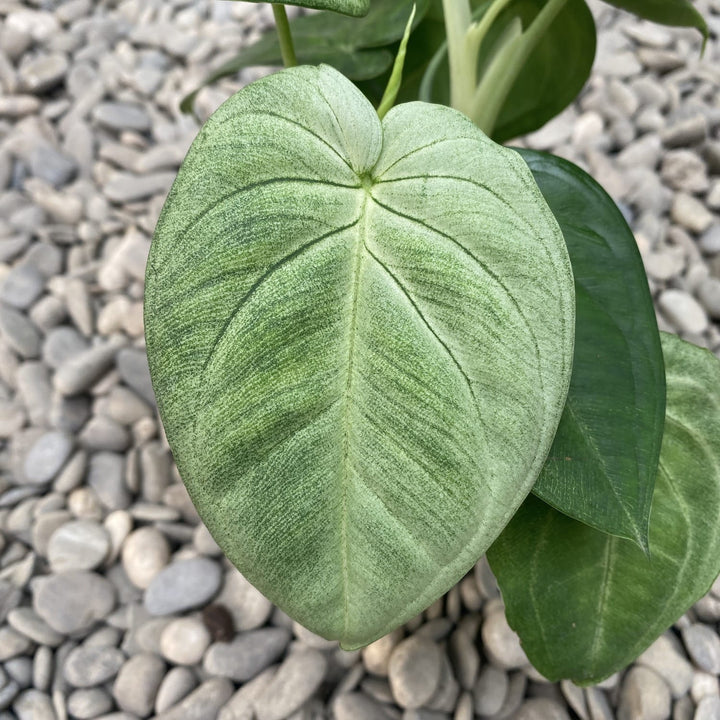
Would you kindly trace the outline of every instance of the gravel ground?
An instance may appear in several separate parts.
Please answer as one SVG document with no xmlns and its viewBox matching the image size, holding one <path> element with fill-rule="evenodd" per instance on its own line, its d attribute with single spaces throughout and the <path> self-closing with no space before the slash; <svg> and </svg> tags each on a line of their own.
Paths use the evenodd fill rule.
<svg viewBox="0 0 720 720">
<path fill-rule="evenodd" d="M 514 718 L 518 720 L 716 720 L 720 719 L 720 583 L 629 669 L 594 688 L 548 684 L 532 669 L 506 621 L 498 591 L 485 561 L 414 622 L 359 652 L 345 652 L 296 625 L 258 593 L 226 562 L 191 505 L 170 458 L 154 408 L 144 349 L 142 321 L 143 271 L 154 225 L 169 185 L 198 126 L 177 111 L 178 100 L 215 66 L 272 20 L 268 6 L 206 0 L 28 0 L 0 0 L 0 592 L 0 720 L 110 719 L 218 720 L 341 720 Z M 525 143 L 566 156 L 592 172 L 621 205 L 634 229 L 646 265 L 661 326 L 720 353 L 720 0 L 699 2 L 715 34 L 701 60 L 697 33 L 653 26 L 594 2 L 600 33 L 595 75 L 577 104 Z M 254 71 L 199 94 L 198 109 L 204 118 L 227 96 L 258 74 Z"/>
</svg>

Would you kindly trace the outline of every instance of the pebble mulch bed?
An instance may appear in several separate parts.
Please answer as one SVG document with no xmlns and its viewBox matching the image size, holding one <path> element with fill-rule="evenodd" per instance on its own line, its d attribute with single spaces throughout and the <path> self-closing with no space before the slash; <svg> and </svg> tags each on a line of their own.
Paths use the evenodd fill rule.
<svg viewBox="0 0 720 720">
<path fill-rule="evenodd" d="M 485 561 L 414 622 L 359 652 L 345 652 L 294 623 L 249 585 L 226 561 L 197 516 L 173 467 L 154 408 L 144 349 L 142 318 L 143 275 L 150 239 L 162 202 L 198 125 L 178 112 L 178 100 L 205 75 L 271 22 L 269 6 L 216 0 L 0 0 L 0 720 L 129 719 L 156 717 L 162 720 L 471 720 L 475 718 L 529 720 L 720 720 L 720 583 L 630 668 L 594 688 L 547 683 L 532 668 L 506 622 L 499 593 Z M 564 155 L 591 171 L 619 203 L 635 230 L 656 301 L 660 326 L 719 352 L 720 343 L 720 0 L 699 1 L 714 34 L 702 59 L 698 34 L 644 23 L 593 0 L 600 36 L 595 74 L 577 104 L 525 143 Z M 205 118 L 224 98 L 255 76 L 252 71 L 200 93 L 197 111 Z"/>
</svg>

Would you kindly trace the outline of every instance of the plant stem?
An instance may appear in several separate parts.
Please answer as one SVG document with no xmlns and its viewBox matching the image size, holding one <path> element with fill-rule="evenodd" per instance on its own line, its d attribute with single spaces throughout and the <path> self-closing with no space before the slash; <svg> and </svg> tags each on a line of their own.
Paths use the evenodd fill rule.
<svg viewBox="0 0 720 720">
<path fill-rule="evenodd" d="M 281 4 L 272 3 L 272 8 L 277 29 L 283 63 L 286 68 L 294 67 L 298 64 L 297 61 L 285 6 Z"/>
<path fill-rule="evenodd" d="M 472 17 L 469 0 L 443 0 L 443 7 L 445 20 L 451 83 L 451 106 L 461 111 L 467 111 L 471 105 L 476 86 L 476 56 L 470 57 L 468 52 L 467 39 L 467 34 L 471 25 Z"/>
<path fill-rule="evenodd" d="M 504 9 L 509 5 L 512 0 L 495 0 L 482 17 L 480 21 L 472 24 L 467 33 L 467 40 L 470 52 L 477 58 L 482 42 L 493 23 Z"/>
<path fill-rule="evenodd" d="M 489 136 L 493 132 L 499 113 L 528 58 L 568 0 L 549 0 L 525 32 L 520 35 L 509 33 L 495 55 L 476 91 L 469 114 L 476 124 Z"/>
</svg>

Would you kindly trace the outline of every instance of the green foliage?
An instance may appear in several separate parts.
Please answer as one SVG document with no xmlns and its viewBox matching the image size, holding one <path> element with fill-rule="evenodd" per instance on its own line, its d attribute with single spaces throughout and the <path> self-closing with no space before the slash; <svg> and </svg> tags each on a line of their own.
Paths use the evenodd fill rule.
<svg viewBox="0 0 720 720">
<path fill-rule="evenodd" d="M 458 581 L 496 537 L 531 488 L 547 455 L 561 414 L 570 378 L 574 329 L 573 281 L 563 235 L 519 154 L 490 142 L 468 119 L 452 109 L 412 102 L 392 109 L 382 123 L 365 97 L 334 69 L 297 67 L 255 82 L 228 100 L 203 127 L 182 167 L 159 220 L 149 259 L 146 283 L 145 327 L 152 378 L 165 430 L 181 474 L 204 521 L 227 555 L 260 590 L 305 626 L 350 648 L 367 644 L 418 613 Z"/>
<path fill-rule="evenodd" d="M 706 39 L 708 35 L 708 27 L 706 21 L 689 0 L 605 0 L 610 4 L 638 15 L 654 22 L 667 25 L 693 27 L 698 29 Z"/>
<path fill-rule="evenodd" d="M 414 27 L 418 26 L 428 9 L 430 0 L 374 0 L 366 17 L 358 18 L 340 16 L 332 12 L 322 12 L 297 18 L 290 25 L 299 64 L 323 64 L 331 65 L 351 80 L 360 81 L 376 78 L 391 69 L 395 46 L 403 37 L 408 19 L 415 5 Z M 238 55 L 225 63 L 207 77 L 199 88 L 182 100 L 181 107 L 182 112 L 191 112 L 195 98 L 200 89 L 225 77 L 233 76 L 243 68 L 261 65 L 283 65 L 277 34 L 271 30 L 254 44 L 240 51 Z M 382 81 L 377 99 L 378 103 L 390 76 Z"/>
<path fill-rule="evenodd" d="M 567 244 L 575 277 L 577 322 L 573 373 L 566 406 L 547 462 L 533 491 L 557 509 L 604 532 L 628 538 L 647 548 L 649 517 L 665 416 L 665 381 L 662 352 L 653 306 L 642 262 L 633 234 L 612 200 L 590 176 L 568 161 L 544 153 L 520 150 L 544 196 L 559 223 Z"/>
<path fill-rule="evenodd" d="M 594 684 L 627 665 L 709 590 L 720 569 L 720 526 L 716 520 L 720 511 L 720 364 L 713 354 L 663 333 L 662 341 L 667 377 L 667 405 L 665 429 L 650 521 L 650 557 L 630 541 L 606 535 L 561 514 L 531 495 L 487 554 L 505 598 L 509 624 L 519 633 L 524 648 L 533 665 L 550 681 L 568 677 L 580 684 Z"/>
<path fill-rule="evenodd" d="M 492 135 L 497 142 L 502 142 L 536 130 L 567 107 L 576 97 L 588 79 L 595 56 L 596 34 L 594 20 L 584 0 L 568 0 L 526 62 L 503 105 Z M 512 21 L 518 16 L 527 29 L 547 0 L 517 0 L 502 11 L 480 47 L 478 58 L 478 77 L 482 76 L 497 51 L 498 44 Z M 450 104 L 450 78 L 446 43 L 435 55 L 422 80 L 419 96 L 422 101 Z M 473 17 L 480 21 L 491 5 L 490 1 L 480 4 Z"/>
</svg>

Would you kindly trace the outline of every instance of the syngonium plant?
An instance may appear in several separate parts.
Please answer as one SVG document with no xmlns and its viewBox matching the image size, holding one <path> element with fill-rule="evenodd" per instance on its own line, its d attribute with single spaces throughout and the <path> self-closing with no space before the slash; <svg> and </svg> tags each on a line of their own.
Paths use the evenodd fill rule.
<svg viewBox="0 0 720 720">
<path fill-rule="evenodd" d="M 565 159 L 497 144 L 540 126 L 574 99 L 589 75 L 595 48 L 595 26 L 584 0 L 443 0 L 331 0 L 297 0 L 300 5 L 322 10 L 288 23 L 283 6 L 274 5 L 279 37 L 266 36 L 214 73 L 209 82 L 247 65 L 285 62 L 286 69 L 250 84 L 226 101 L 204 125 L 180 169 L 157 225 L 147 269 L 145 319 L 148 356 L 160 413 L 178 468 L 205 523 L 230 560 L 269 598 L 312 631 L 352 649 L 369 644 L 420 612 L 460 580 L 485 551 L 501 585 L 509 621 L 537 669 L 548 678 L 596 683 L 632 660 L 707 591 L 720 570 L 720 366 L 711 354 L 670 335 L 660 336 L 641 259 L 624 217 L 593 178 Z M 614 0 L 613 4 L 658 22 L 707 28 L 688 0 Z"/>
</svg>

